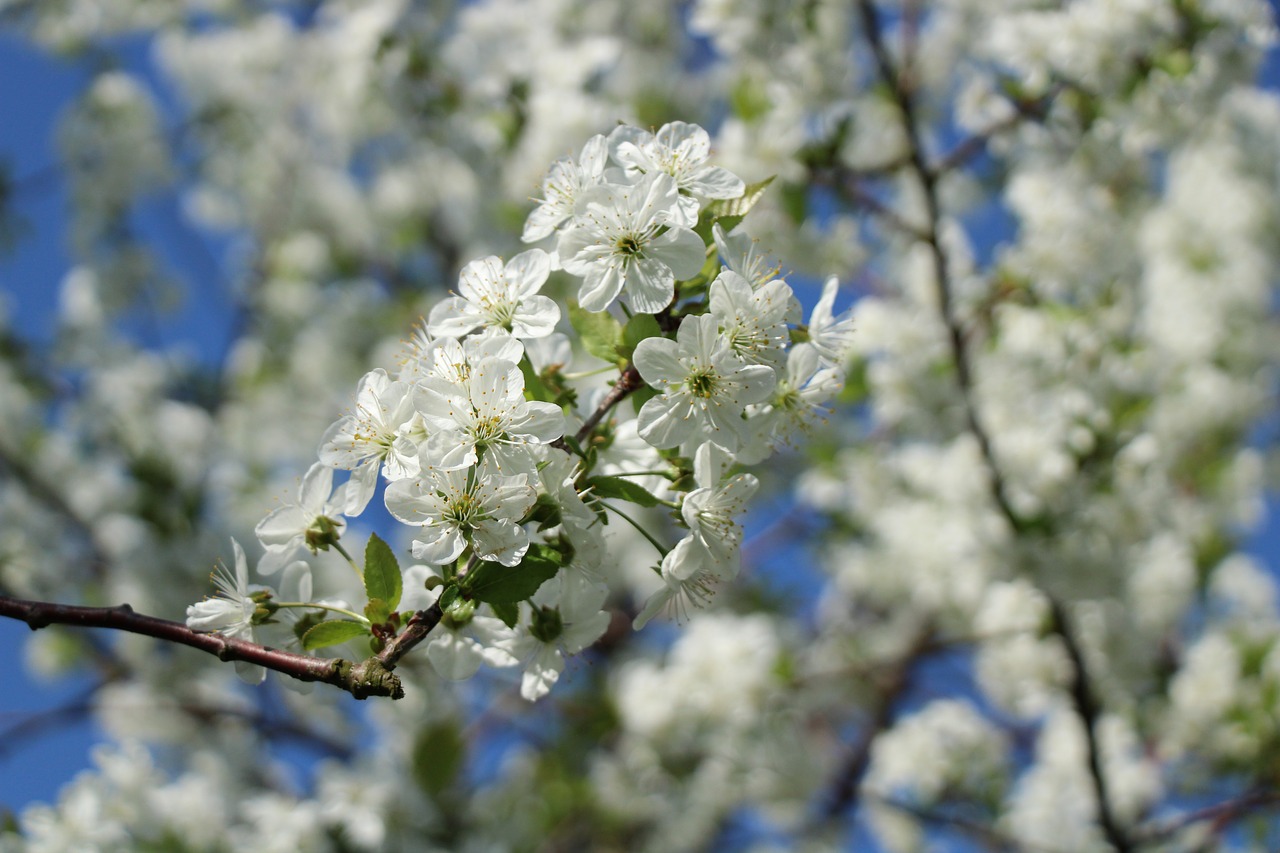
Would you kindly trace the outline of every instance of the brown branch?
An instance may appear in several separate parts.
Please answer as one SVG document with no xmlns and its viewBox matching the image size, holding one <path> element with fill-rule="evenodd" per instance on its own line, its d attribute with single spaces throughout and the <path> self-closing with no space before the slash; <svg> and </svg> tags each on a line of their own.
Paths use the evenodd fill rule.
<svg viewBox="0 0 1280 853">
<path fill-rule="evenodd" d="M 857 0 L 863 32 L 874 57 L 881 81 L 889 88 L 900 112 L 908 142 L 910 163 L 923 189 L 927 220 L 924 237 L 931 254 L 936 282 L 939 311 L 945 326 L 956 371 L 958 391 L 968 430 L 975 438 L 987 471 L 990 496 L 1015 533 L 1025 529 L 1026 524 L 1009 502 L 990 438 L 979 418 L 973 395 L 973 373 L 965 343 L 965 334 L 952 300 L 950 262 L 940 236 L 942 213 L 938 189 L 939 172 L 927 162 L 913 95 L 896 70 L 883 39 L 879 15 L 873 0 Z M 1105 838 L 1120 853 L 1132 850 L 1134 846 L 1113 814 L 1101 765 L 1101 751 L 1096 730 L 1100 709 L 1089 684 L 1087 669 L 1079 646 L 1060 605 L 1049 597 L 1054 614 L 1054 631 L 1062 639 L 1073 665 L 1072 700 L 1085 728 L 1089 767 L 1098 803 L 1098 819 Z"/>
<path fill-rule="evenodd" d="M 1061 603 L 1045 593 L 1049 603 L 1052 622 L 1051 629 L 1062 641 L 1072 666 L 1070 689 L 1072 702 L 1085 730 L 1088 748 L 1087 759 L 1098 803 L 1098 820 L 1105 836 L 1117 851 L 1133 850 L 1133 845 L 1111 811 L 1106 778 L 1101 762 L 1101 751 L 1096 732 L 1102 710 L 1092 688 L 1083 651 L 1070 627 L 1067 614 Z"/>
<path fill-rule="evenodd" d="M 948 814 L 885 796 L 868 793 L 868 797 L 877 804 L 909 815 L 922 823 L 946 829 L 954 830 L 970 837 L 988 849 L 999 851 L 1013 851 L 1034 850 L 1038 853 L 1063 853 L 1062 849 L 1027 845 L 1021 841 L 998 831 L 992 827 L 976 820 L 959 815 Z"/>
<path fill-rule="evenodd" d="M 912 670 L 932 641 L 933 631 L 926 627 L 919 635 L 893 668 L 884 677 L 880 685 L 880 693 L 869 721 L 852 747 L 830 786 L 830 797 L 823 809 L 823 816 L 829 820 L 837 817 L 850 808 L 857 800 L 859 788 L 869 766 L 872 748 L 876 739 L 892 722 L 897 704 L 909 687 Z"/>
<path fill-rule="evenodd" d="M 392 639 L 375 658 L 388 671 L 394 668 L 400 659 L 410 650 L 423 641 L 430 632 L 439 624 L 443 614 L 437 602 L 428 609 L 414 613 L 401 633 Z"/>
<path fill-rule="evenodd" d="M 349 692 L 358 699 L 379 695 L 398 699 L 404 695 L 398 678 L 390 672 L 391 666 L 375 657 L 356 663 L 340 659 L 316 658 L 212 633 L 197 633 L 182 623 L 136 613 L 126 604 L 115 607 L 86 607 L 25 600 L 0 595 L 0 616 L 23 621 L 34 631 L 54 624 L 114 629 L 147 636 L 198 649 L 226 661 L 240 661 L 261 666 L 302 681 L 328 683 Z"/>
<path fill-rule="evenodd" d="M 610 390 L 600 402 L 575 435 L 575 440 L 580 443 L 589 437 L 592 432 L 614 406 L 635 391 L 644 386 L 644 382 L 634 364 L 628 364 Z M 566 441 L 562 438 L 550 443 L 552 447 L 564 450 L 568 450 Z"/>
<path fill-rule="evenodd" d="M 1134 834 L 1136 842 L 1143 845 L 1158 843 L 1195 824 L 1207 821 L 1211 822 L 1213 833 L 1218 833 L 1234 822 L 1248 816 L 1256 810 L 1280 806 L 1280 790 L 1267 788 L 1248 791 L 1235 798 L 1174 817 L 1140 829 Z"/>
</svg>

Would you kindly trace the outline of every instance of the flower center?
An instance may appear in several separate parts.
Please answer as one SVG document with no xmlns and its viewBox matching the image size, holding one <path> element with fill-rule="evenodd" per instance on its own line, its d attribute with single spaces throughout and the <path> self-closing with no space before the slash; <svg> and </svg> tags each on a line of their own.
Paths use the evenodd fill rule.
<svg viewBox="0 0 1280 853">
<path fill-rule="evenodd" d="M 505 435 L 503 419 L 497 416 L 491 416 L 477 420 L 472 428 L 472 432 L 475 443 L 478 447 L 485 447 L 500 439 Z"/>
<path fill-rule="evenodd" d="M 775 404 L 779 410 L 790 412 L 795 412 L 804 408 L 804 402 L 799 392 L 794 389 L 788 388 L 778 394 L 775 400 Z"/>
<path fill-rule="evenodd" d="M 619 238 L 615 245 L 619 253 L 626 256 L 634 256 L 641 253 L 641 244 L 635 236 L 627 234 Z"/>
<path fill-rule="evenodd" d="M 686 380 L 686 387 L 696 396 L 706 399 L 711 397 L 715 391 L 718 378 L 713 370 L 698 370 L 689 374 Z"/>
<path fill-rule="evenodd" d="M 443 519 L 460 528 L 469 529 L 473 527 L 473 522 L 480 520 L 484 512 L 483 506 L 474 494 L 470 492 L 459 493 L 448 498 L 445 510 L 442 514 Z"/>
<path fill-rule="evenodd" d="M 499 298 L 485 297 L 482 301 L 482 308 L 494 324 L 511 332 L 512 325 L 517 307 L 516 301 L 504 296 Z"/>
</svg>

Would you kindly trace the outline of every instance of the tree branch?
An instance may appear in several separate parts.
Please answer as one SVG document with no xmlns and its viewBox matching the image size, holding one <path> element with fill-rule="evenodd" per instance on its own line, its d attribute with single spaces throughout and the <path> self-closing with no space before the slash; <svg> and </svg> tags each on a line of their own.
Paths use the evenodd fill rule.
<svg viewBox="0 0 1280 853">
<path fill-rule="evenodd" d="M 973 373 L 965 343 L 964 331 L 953 306 L 949 258 L 940 238 L 941 208 L 937 184 L 940 173 L 927 162 L 912 93 L 898 74 L 884 42 L 878 12 L 873 0 L 858 0 L 863 32 L 872 51 L 881 80 L 889 89 L 900 111 L 908 142 L 910 165 L 921 185 L 926 209 L 924 240 L 931 253 L 936 282 L 939 311 L 945 327 L 954 364 L 960 400 L 968 430 L 977 442 L 988 475 L 990 495 L 1015 534 L 1025 528 L 1025 523 L 1009 502 L 990 438 L 979 418 L 973 395 Z M 1106 840 L 1120 853 L 1132 850 L 1134 846 L 1112 812 L 1101 764 L 1100 746 L 1095 728 L 1101 710 L 1091 689 L 1083 655 L 1061 606 L 1049 596 L 1054 616 L 1054 631 L 1063 641 L 1073 666 L 1072 701 L 1085 727 L 1089 767 L 1098 803 L 1098 820 Z"/>
<path fill-rule="evenodd" d="M 575 435 L 575 441 L 581 442 L 586 439 L 612 408 L 633 392 L 644 386 L 644 382 L 634 364 L 628 364 L 610 390 L 600 402 Z M 550 443 L 552 447 L 567 451 L 567 443 L 562 438 Z"/>
<path fill-rule="evenodd" d="M 857 799 L 861 782 L 869 766 L 871 750 L 877 736 L 892 724 L 896 705 L 910 685 L 910 676 L 915 665 L 932 643 L 934 631 L 926 626 L 919 634 L 909 648 L 883 680 L 872 717 L 853 746 L 831 785 L 829 798 L 823 810 L 825 819 L 834 819 L 851 807 Z"/>
<path fill-rule="evenodd" d="M 349 692 L 359 700 L 376 695 L 398 699 L 404 695 L 398 678 L 390 672 L 392 666 L 375 657 L 356 663 L 344 660 L 311 657 L 216 634 L 194 632 L 183 623 L 135 613 L 127 603 L 116 607 L 86 607 L 25 600 L 0 595 L 0 615 L 25 622 L 34 631 L 54 624 L 115 629 L 147 636 L 198 649 L 226 661 L 240 661 L 258 665 L 302 681 L 328 683 Z"/>
<path fill-rule="evenodd" d="M 1142 845 L 1156 844 L 1197 823 L 1209 821 L 1215 834 L 1222 831 L 1230 824 L 1247 816 L 1255 811 L 1280 806 L 1280 791 L 1273 788 L 1258 788 L 1244 793 L 1235 798 L 1180 815 L 1139 829 L 1135 834 L 1135 842 Z"/>
<path fill-rule="evenodd" d="M 438 625 L 444 614 L 437 603 L 433 603 L 429 609 L 415 612 L 406 625 L 404 630 L 390 641 L 375 658 L 388 671 L 394 668 L 400 659 L 409 651 L 424 640 L 429 633 Z"/>
</svg>

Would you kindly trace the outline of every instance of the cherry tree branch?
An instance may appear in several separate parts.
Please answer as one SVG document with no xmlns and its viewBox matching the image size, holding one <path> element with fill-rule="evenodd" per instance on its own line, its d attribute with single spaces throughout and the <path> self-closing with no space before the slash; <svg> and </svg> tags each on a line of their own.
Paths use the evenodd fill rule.
<svg viewBox="0 0 1280 853">
<path fill-rule="evenodd" d="M 939 312 L 944 323 L 955 368 L 959 396 L 967 427 L 978 445 L 988 476 L 991 497 L 1015 534 L 1027 526 L 1007 498 L 1003 477 L 996 460 L 990 437 L 979 417 L 974 399 L 972 367 L 966 347 L 964 330 L 952 300 L 950 261 L 940 236 L 942 213 L 938 189 L 939 171 L 927 161 L 912 91 L 900 76 L 885 44 L 878 12 L 873 0 L 857 0 L 863 32 L 874 57 L 880 78 L 890 91 L 901 115 L 908 146 L 910 166 L 922 187 L 926 216 L 923 240 L 930 252 L 936 283 Z M 1101 711 L 1091 687 L 1082 651 L 1061 605 L 1049 597 L 1053 611 L 1053 630 L 1063 642 L 1073 667 L 1071 691 L 1072 701 L 1085 729 L 1089 768 L 1097 800 L 1099 825 L 1107 841 L 1120 853 L 1132 850 L 1134 846 L 1113 813 L 1101 764 L 1101 750 L 1095 726 Z"/>
<path fill-rule="evenodd" d="M 1280 790 L 1273 788 L 1255 788 L 1231 799 L 1148 825 L 1135 832 L 1135 841 L 1142 845 L 1152 845 L 1165 841 L 1196 823 L 1209 822 L 1214 833 L 1220 833 L 1233 823 L 1261 810 L 1280 807 Z"/>
<path fill-rule="evenodd" d="M 823 816 L 828 819 L 836 818 L 850 808 L 858 798 L 860 785 L 870 764 L 871 751 L 877 737 L 892 724 L 898 702 L 910 687 L 912 672 L 933 641 L 933 630 L 926 626 L 891 670 L 884 675 L 879 685 L 880 690 L 869 720 L 857 740 L 852 746 L 829 788 L 829 797 L 823 809 Z"/>
<path fill-rule="evenodd" d="M 644 386 L 644 382 L 634 364 L 628 364 L 610 390 L 584 422 L 582 426 L 575 435 L 575 440 L 580 443 L 588 438 L 596 427 L 615 406 L 632 393 Z M 568 450 L 566 441 L 562 438 L 551 442 L 551 446 L 564 450 Z"/>
<path fill-rule="evenodd" d="M 406 625 L 403 631 L 387 643 L 385 648 L 375 657 L 388 671 L 393 669 L 401 658 L 409 651 L 423 641 L 442 619 L 443 613 L 437 602 L 427 609 L 415 612 Z"/>
<path fill-rule="evenodd" d="M 111 607 L 87 607 L 25 600 L 0 595 L 0 616 L 23 621 L 34 631 L 54 624 L 121 630 L 199 649 L 224 661 L 240 661 L 257 665 L 302 681 L 328 683 L 349 692 L 358 699 L 376 696 L 403 697 L 403 689 L 398 678 L 390 671 L 399 655 L 388 662 L 376 657 L 355 663 L 341 659 L 316 658 L 216 634 L 194 632 L 183 623 L 136 613 L 128 604 Z M 421 641 L 420 636 L 411 642 L 401 643 L 405 651 Z"/>
</svg>

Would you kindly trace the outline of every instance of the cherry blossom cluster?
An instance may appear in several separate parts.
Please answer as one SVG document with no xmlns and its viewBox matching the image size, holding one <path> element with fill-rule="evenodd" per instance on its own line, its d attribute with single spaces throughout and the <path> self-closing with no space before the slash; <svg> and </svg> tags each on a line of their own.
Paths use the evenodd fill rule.
<svg viewBox="0 0 1280 853">
<path fill-rule="evenodd" d="M 236 572 L 218 575 L 219 595 L 188 609 L 192 629 L 244 636 L 289 608 L 312 611 L 295 623 L 295 633 L 308 651 L 365 638 L 377 652 L 396 636 L 405 614 L 437 606 L 443 615 L 426 644 L 426 655 L 445 678 L 468 679 L 482 666 L 524 666 L 522 693 L 530 701 L 546 694 L 562 672 L 565 658 L 596 641 L 611 623 L 602 566 L 610 547 L 604 528 L 614 516 L 638 528 L 658 552 L 655 567 L 663 582 L 634 619 L 638 629 L 664 609 L 683 615 L 738 573 L 743 532 L 739 519 L 759 481 L 740 467 L 757 463 L 817 419 L 844 382 L 841 363 L 850 343 L 851 316 L 834 314 L 837 281 L 829 279 L 806 325 L 796 295 L 750 238 L 730 233 L 770 182 L 751 185 L 709 162 L 709 135 L 696 125 L 675 122 L 651 133 L 627 125 L 588 141 L 579 156 L 554 163 L 523 232 L 526 243 L 546 243 L 508 259 L 486 256 L 462 268 L 455 294 L 437 304 L 407 343 L 394 370 L 374 369 L 359 382 L 354 409 L 330 426 L 295 502 L 276 509 L 257 525 L 263 575 L 286 569 L 290 588 L 307 590 L 296 602 L 248 585 L 245 553 L 236 545 Z M 388 513 L 412 530 L 411 553 L 421 563 L 402 570 L 390 548 L 374 535 L 361 565 L 339 544 L 348 518 L 361 514 L 376 494 L 381 476 Z M 338 549 L 361 576 L 369 603 L 359 612 L 344 602 L 310 601 L 308 566 L 300 555 Z M 636 504 L 641 512 L 666 507 L 683 535 L 668 547 L 661 529 L 618 508 L 619 501 Z M 554 276 L 581 283 L 567 312 L 541 291 Z M 593 366 L 573 372 L 575 337 Z M 581 383 L 614 373 L 608 388 Z M 635 418 L 617 405 L 631 395 Z M 334 470 L 350 473 L 335 490 Z"/>
</svg>

